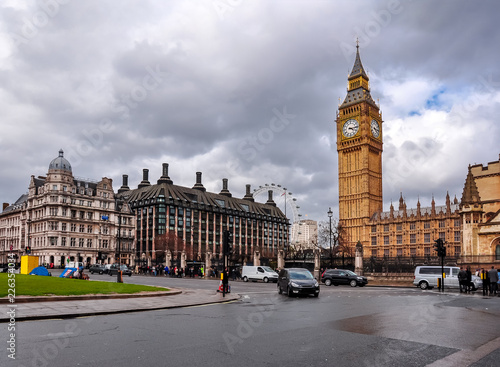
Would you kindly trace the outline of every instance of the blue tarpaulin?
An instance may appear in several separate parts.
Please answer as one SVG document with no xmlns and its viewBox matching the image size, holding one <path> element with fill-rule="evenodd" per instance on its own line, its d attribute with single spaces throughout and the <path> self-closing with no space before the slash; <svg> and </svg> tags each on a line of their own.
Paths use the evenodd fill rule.
<svg viewBox="0 0 500 367">
<path fill-rule="evenodd" d="M 41 266 L 35 268 L 28 274 L 31 275 L 37 275 L 46 276 L 50 276 L 49 272 L 48 271 L 45 267 Z"/>
<path fill-rule="evenodd" d="M 64 278 L 68 278 L 78 269 L 74 268 L 68 268 L 70 267 L 66 268 L 65 268 L 61 275 L 58 277 Z"/>
</svg>

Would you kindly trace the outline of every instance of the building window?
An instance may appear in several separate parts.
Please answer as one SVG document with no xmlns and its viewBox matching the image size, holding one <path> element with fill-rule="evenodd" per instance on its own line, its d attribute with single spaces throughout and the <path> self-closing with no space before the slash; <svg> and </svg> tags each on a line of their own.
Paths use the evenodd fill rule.
<svg viewBox="0 0 500 367">
<path fill-rule="evenodd" d="M 62 223 L 61 226 L 62 228 L 61 229 L 62 231 L 66 231 L 67 229 L 66 228 L 67 224 L 66 223 Z"/>
<path fill-rule="evenodd" d="M 66 237 L 62 237 L 61 240 L 61 246 L 65 247 L 66 245 Z"/>
<path fill-rule="evenodd" d="M 424 223 L 424 229 L 429 229 L 430 227 L 430 223 L 431 222 L 427 221 L 425 222 Z"/>
<path fill-rule="evenodd" d="M 81 238 L 79 240 L 79 247 L 84 247 L 84 240 L 85 239 Z"/>
<path fill-rule="evenodd" d="M 403 254 L 403 250 L 400 248 L 398 248 L 397 251 L 397 256 L 402 256 Z"/>
<path fill-rule="evenodd" d="M 424 255 L 426 256 L 430 256 L 430 247 L 425 247 L 424 250 Z"/>
<path fill-rule="evenodd" d="M 377 257 L 377 249 L 372 249 L 371 252 L 372 257 Z"/>
<path fill-rule="evenodd" d="M 410 225 L 410 230 L 415 230 L 416 228 L 416 223 L 415 222 L 411 222 Z"/>
<path fill-rule="evenodd" d="M 430 233 L 424 233 L 424 243 L 430 243 Z"/>
<path fill-rule="evenodd" d="M 389 236 L 384 236 L 384 245 L 389 245 Z"/>
<path fill-rule="evenodd" d="M 384 232 L 389 232 L 389 226 L 390 225 L 386 224 L 384 226 Z"/>
<path fill-rule="evenodd" d="M 445 241 L 445 232 L 439 232 L 439 238 L 444 241 Z"/>
<path fill-rule="evenodd" d="M 103 248 L 108 248 L 108 240 L 103 240 L 102 243 Z"/>
<path fill-rule="evenodd" d="M 371 237 L 371 244 L 372 246 L 376 246 L 377 244 L 377 240 L 376 236 L 372 236 L 374 237 Z"/>
<path fill-rule="evenodd" d="M 398 244 L 402 244 L 403 242 L 402 240 L 403 236 L 401 235 L 397 235 L 396 238 L 396 243 Z"/>
<path fill-rule="evenodd" d="M 454 246 L 454 253 L 456 257 L 460 256 L 461 252 L 461 246 Z"/>
<path fill-rule="evenodd" d="M 371 232 L 374 233 L 376 233 L 376 226 L 372 226 L 371 228 Z"/>
<path fill-rule="evenodd" d="M 71 223 L 71 230 L 70 228 L 71 232 L 76 232 L 76 224 L 72 223 Z"/>
<path fill-rule="evenodd" d="M 87 247 L 90 248 L 92 247 L 92 239 L 87 239 Z"/>
<path fill-rule="evenodd" d="M 398 231 L 402 231 L 402 224 L 400 223 L 396 225 L 396 230 Z"/>
<path fill-rule="evenodd" d="M 459 219 L 454 219 L 454 227 L 460 227 L 461 225 L 461 220 Z"/>
<path fill-rule="evenodd" d="M 439 223 L 439 228 L 445 228 L 445 220 L 440 220 Z"/>
<path fill-rule="evenodd" d="M 410 255 L 412 256 L 416 256 L 416 249 L 415 247 L 411 247 L 410 250 Z"/>
<path fill-rule="evenodd" d="M 454 240 L 455 242 L 459 242 L 461 241 L 461 237 L 460 233 L 462 232 L 459 231 L 454 231 Z"/>
<path fill-rule="evenodd" d="M 85 226 L 84 225 L 80 225 L 79 227 L 79 231 L 80 233 L 84 233 L 85 231 Z"/>
<path fill-rule="evenodd" d="M 93 231 L 92 225 L 88 225 L 87 228 L 87 233 L 92 233 Z"/>
<path fill-rule="evenodd" d="M 410 234 L 410 244 L 415 244 L 416 242 L 416 234 Z"/>
<path fill-rule="evenodd" d="M 74 238 L 70 238 L 70 247 L 75 247 L 76 245 L 76 239 Z"/>
<path fill-rule="evenodd" d="M 384 257 L 389 257 L 389 249 L 385 249 L 384 252 Z"/>
</svg>

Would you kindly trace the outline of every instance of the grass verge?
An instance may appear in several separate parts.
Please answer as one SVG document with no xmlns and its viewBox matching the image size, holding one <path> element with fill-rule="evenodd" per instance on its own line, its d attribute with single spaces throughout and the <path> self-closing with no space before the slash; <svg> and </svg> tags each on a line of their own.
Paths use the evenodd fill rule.
<svg viewBox="0 0 500 367">
<path fill-rule="evenodd" d="M 76 295 L 99 294 L 126 294 L 137 293 L 147 291 L 168 291 L 168 289 L 150 286 L 112 282 L 94 281 L 89 281 L 46 276 L 26 275 L 16 274 L 14 278 L 9 278 L 7 273 L 0 273 L 0 297 L 6 297 L 10 287 L 9 282 L 12 283 L 11 279 L 15 279 L 15 292 L 16 296 L 45 296 L 56 295 L 61 296 Z"/>
</svg>

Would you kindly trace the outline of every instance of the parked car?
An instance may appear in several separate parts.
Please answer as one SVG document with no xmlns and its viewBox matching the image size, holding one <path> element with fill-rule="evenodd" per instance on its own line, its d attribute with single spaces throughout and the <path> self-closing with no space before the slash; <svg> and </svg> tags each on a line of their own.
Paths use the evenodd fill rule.
<svg viewBox="0 0 500 367">
<path fill-rule="evenodd" d="M 322 275 L 321 280 L 327 287 L 332 285 L 336 286 L 341 285 L 349 285 L 352 287 L 361 286 L 359 287 L 365 286 L 368 282 L 367 278 L 363 276 L 359 276 L 355 273 L 349 270 L 339 269 L 326 269 Z"/>
<path fill-rule="evenodd" d="M 270 281 L 277 282 L 278 278 L 278 274 L 271 268 L 267 266 L 243 266 L 242 271 L 242 280 L 246 282 L 249 280 L 261 280 L 266 283 Z"/>
<path fill-rule="evenodd" d="M 441 272 L 442 270 L 441 266 L 417 266 L 415 270 L 413 284 L 422 289 L 437 287 L 438 281 L 442 276 Z M 460 287 L 458 279 L 459 267 L 445 266 L 443 268 L 445 276 L 444 281 L 444 288 L 452 288 L 459 289 Z M 482 288 L 482 280 L 477 275 L 472 275 L 471 280 L 471 288 L 473 291 Z"/>
<path fill-rule="evenodd" d="M 109 269 L 108 272 L 110 276 L 115 275 L 118 273 L 118 264 L 112 264 Z M 126 275 L 130 276 L 132 275 L 132 271 L 125 265 L 121 265 L 120 268 L 121 272 L 122 270 L 122 275 Z"/>
<path fill-rule="evenodd" d="M 298 295 L 313 295 L 318 298 L 320 290 L 319 283 L 307 269 L 299 268 L 285 268 L 280 271 L 278 277 L 278 293 L 281 294 L 284 292 L 289 296 Z"/>
<path fill-rule="evenodd" d="M 94 264 L 90 266 L 89 271 L 92 274 L 96 273 L 101 274 L 107 273 L 108 271 L 108 270 L 105 265 L 101 264 Z"/>
</svg>

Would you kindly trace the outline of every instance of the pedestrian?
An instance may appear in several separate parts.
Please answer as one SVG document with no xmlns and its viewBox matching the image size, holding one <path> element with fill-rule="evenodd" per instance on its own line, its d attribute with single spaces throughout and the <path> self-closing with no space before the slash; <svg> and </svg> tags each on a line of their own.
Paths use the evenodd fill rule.
<svg viewBox="0 0 500 367">
<path fill-rule="evenodd" d="M 498 273 L 496 269 L 495 270 L 493 265 L 488 273 L 488 275 L 490 283 L 490 295 L 496 295 L 497 293 L 497 283 L 499 280 Z"/>
<path fill-rule="evenodd" d="M 488 273 L 483 267 L 481 270 L 481 276 L 483 291 L 483 296 L 487 296 L 488 295 L 489 285 L 489 280 Z"/>
<path fill-rule="evenodd" d="M 458 277 L 460 289 L 460 293 L 466 293 L 467 289 L 467 274 L 463 267 L 460 267 L 460 270 L 458 274 Z"/>
<path fill-rule="evenodd" d="M 470 268 L 471 267 L 467 267 L 466 269 L 467 279 L 467 292 L 471 293 L 472 281 L 472 274 Z"/>
<path fill-rule="evenodd" d="M 164 272 L 164 273 L 166 277 L 169 273 L 169 269 L 168 265 L 165 265 Z"/>
</svg>

